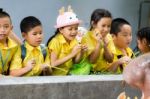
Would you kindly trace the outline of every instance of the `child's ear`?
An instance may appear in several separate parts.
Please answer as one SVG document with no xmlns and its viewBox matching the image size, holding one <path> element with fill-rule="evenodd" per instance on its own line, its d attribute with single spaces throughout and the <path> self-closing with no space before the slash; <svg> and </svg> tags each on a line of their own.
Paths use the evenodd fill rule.
<svg viewBox="0 0 150 99">
<path fill-rule="evenodd" d="M 13 26 L 11 24 L 11 30 L 13 30 Z"/>
<path fill-rule="evenodd" d="M 23 32 L 21 33 L 23 38 L 26 38 L 26 33 Z"/>
<path fill-rule="evenodd" d="M 94 30 L 96 26 L 96 25 L 93 20 L 92 22 L 91 20 L 91 24 L 93 28 Z"/>
<path fill-rule="evenodd" d="M 147 40 L 144 38 L 143 40 L 142 38 L 142 43 L 147 46 L 148 44 Z"/>
<path fill-rule="evenodd" d="M 62 33 L 63 33 L 63 28 L 59 28 L 59 32 Z"/>
<path fill-rule="evenodd" d="M 113 41 L 116 37 L 116 35 L 115 34 L 111 34 Z"/>
</svg>

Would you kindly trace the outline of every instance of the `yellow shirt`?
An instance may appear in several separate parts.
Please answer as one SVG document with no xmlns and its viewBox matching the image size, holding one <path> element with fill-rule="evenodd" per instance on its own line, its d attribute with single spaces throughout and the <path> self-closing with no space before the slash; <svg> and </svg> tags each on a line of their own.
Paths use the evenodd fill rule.
<svg viewBox="0 0 150 99">
<path fill-rule="evenodd" d="M 11 70 L 23 68 L 28 61 L 32 59 L 35 59 L 36 63 L 36 65 L 32 68 L 33 69 L 22 76 L 37 76 L 42 72 L 41 68 L 41 64 L 48 63 L 46 64 L 50 64 L 49 55 L 48 49 L 46 49 L 47 53 L 45 59 L 45 61 L 41 50 L 41 47 L 40 46 L 36 47 L 34 47 L 30 45 L 26 42 L 25 43 L 26 51 L 26 55 L 23 61 L 22 62 L 21 53 L 21 47 L 18 48 L 17 53 L 12 61 L 12 63 L 10 69 Z"/>
<path fill-rule="evenodd" d="M 114 58 L 113 62 L 114 62 L 123 57 L 124 56 L 123 52 L 116 47 L 116 50 L 114 54 Z M 131 48 L 130 49 L 129 47 L 125 49 L 128 57 L 132 58 L 136 57 L 135 56 Z M 124 65 L 120 65 L 117 69 L 117 72 L 115 73 L 122 73 L 124 68 L 126 65 L 127 64 L 122 64 Z"/>
<path fill-rule="evenodd" d="M 0 58 L 1 56 L 0 61 L 0 74 L 2 74 L 2 72 L 6 72 L 8 73 L 7 74 L 9 73 L 7 72 L 8 70 L 9 66 L 11 63 L 11 61 L 13 57 L 16 52 L 18 47 L 17 43 L 16 43 L 12 40 L 9 38 L 8 39 L 8 47 L 5 47 L 4 44 L 0 43 L 0 49 L 1 53 Z M 4 65 L 5 66 L 2 65 L 3 63 Z"/>
<path fill-rule="evenodd" d="M 65 39 L 62 34 L 58 34 L 49 42 L 48 46 L 49 50 L 56 53 L 58 57 L 58 59 L 60 59 L 66 56 L 71 53 L 72 50 L 76 44 L 78 44 L 76 39 L 72 40 L 69 45 Z M 57 69 L 53 69 L 52 75 L 67 75 L 69 71 L 70 68 L 72 67 L 73 61 L 74 60 L 70 59 L 69 60 L 62 64 L 56 67 L 63 69 L 61 70 Z M 62 71 L 63 70 L 65 71 Z"/>
<path fill-rule="evenodd" d="M 93 64 L 93 71 L 97 71 L 104 72 L 106 71 L 109 65 L 109 63 L 105 60 L 104 55 L 104 48 L 102 43 L 101 46 L 100 54 L 95 64 Z M 94 37 L 93 38 L 93 33 L 94 32 L 90 31 L 86 34 L 85 35 L 82 39 L 82 43 L 87 45 L 88 47 L 88 52 L 86 53 L 86 57 L 90 55 L 93 51 L 94 50 L 96 45 L 96 41 Z M 107 34 L 106 37 L 107 37 L 109 41 L 108 46 L 108 50 L 109 48 L 110 52 L 114 53 L 115 52 L 115 48 L 112 38 L 110 34 Z"/>
</svg>

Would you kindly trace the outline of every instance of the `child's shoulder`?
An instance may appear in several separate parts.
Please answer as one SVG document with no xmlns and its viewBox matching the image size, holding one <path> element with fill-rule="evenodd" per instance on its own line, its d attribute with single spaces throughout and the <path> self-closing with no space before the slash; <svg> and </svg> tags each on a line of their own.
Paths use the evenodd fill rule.
<svg viewBox="0 0 150 99">
<path fill-rule="evenodd" d="M 93 33 L 92 31 L 87 31 L 87 32 L 83 37 L 83 39 L 88 39 L 92 37 Z"/>
</svg>

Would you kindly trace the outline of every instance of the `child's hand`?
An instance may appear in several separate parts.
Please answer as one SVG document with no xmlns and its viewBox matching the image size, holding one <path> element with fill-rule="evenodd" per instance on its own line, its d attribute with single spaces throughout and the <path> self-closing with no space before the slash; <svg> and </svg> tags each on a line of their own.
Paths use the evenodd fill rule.
<svg viewBox="0 0 150 99">
<path fill-rule="evenodd" d="M 35 59 L 32 59 L 28 61 L 25 67 L 26 67 L 26 68 L 29 72 L 36 64 L 36 63 Z"/>
<path fill-rule="evenodd" d="M 0 74 L 0 78 L 1 77 L 4 75 Z"/>
<path fill-rule="evenodd" d="M 94 33 L 94 37 L 97 41 L 98 42 L 100 43 L 102 40 L 102 36 L 97 28 L 96 30 L 95 28 Z"/>
<path fill-rule="evenodd" d="M 127 64 L 133 59 L 129 58 L 131 57 L 125 56 L 123 57 L 118 60 L 120 64 Z"/>
<path fill-rule="evenodd" d="M 71 53 L 74 57 L 77 53 L 78 55 L 79 50 L 80 52 L 82 47 L 81 44 L 79 44 L 75 46 L 72 51 Z"/>
<path fill-rule="evenodd" d="M 49 68 L 49 64 L 44 63 L 46 64 L 41 64 L 41 70 L 43 70 Z"/>
<path fill-rule="evenodd" d="M 43 72 L 43 75 L 46 76 L 47 75 L 51 75 L 52 71 L 52 69 L 50 65 L 48 64 L 43 64 L 42 63 L 41 68 Z"/>
<path fill-rule="evenodd" d="M 104 45 L 106 48 L 108 46 L 109 42 L 109 40 L 107 36 L 106 35 L 103 39 Z"/>
<path fill-rule="evenodd" d="M 82 46 L 81 50 L 84 52 L 88 50 L 88 46 L 84 44 L 82 44 L 81 48 Z"/>
</svg>

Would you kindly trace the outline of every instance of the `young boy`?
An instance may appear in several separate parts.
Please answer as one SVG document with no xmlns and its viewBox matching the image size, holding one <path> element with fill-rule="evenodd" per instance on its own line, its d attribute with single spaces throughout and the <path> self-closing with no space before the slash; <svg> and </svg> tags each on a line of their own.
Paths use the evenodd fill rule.
<svg viewBox="0 0 150 99">
<path fill-rule="evenodd" d="M 132 60 L 126 67 L 123 72 L 123 76 L 125 80 L 129 85 L 139 88 L 142 92 L 142 98 L 140 99 L 150 99 L 150 75 L 149 77 L 150 73 L 150 53 L 145 53 L 147 54 L 144 54 Z"/>
<path fill-rule="evenodd" d="M 12 24 L 11 19 L 8 13 L 4 11 L 1 8 L 0 10 L 0 75 L 8 75 L 9 73 L 9 66 L 11 63 L 11 61 L 18 47 L 17 43 L 16 43 L 11 39 L 7 36 L 11 34 L 10 33 L 13 27 Z"/>
<path fill-rule="evenodd" d="M 108 70 L 114 73 L 122 73 L 123 70 L 126 63 L 127 64 L 129 62 L 134 55 L 133 56 L 133 52 L 129 47 L 130 42 L 131 44 L 132 38 L 132 30 L 130 25 L 129 22 L 128 23 L 125 19 L 119 18 L 117 18 L 112 21 L 112 22 L 110 34 L 111 32 L 114 43 L 116 51 L 114 54 L 114 58 L 113 63 L 109 66 Z"/>
<path fill-rule="evenodd" d="M 45 52 L 46 50 L 46 55 L 44 58 L 43 51 L 45 49 L 42 49 L 41 45 L 40 45 L 42 41 L 43 37 L 42 25 L 40 21 L 36 18 L 32 16 L 31 16 L 24 18 L 21 22 L 20 26 L 22 35 L 25 41 L 24 42 L 21 46 L 17 51 L 17 53 L 12 61 L 13 65 L 11 65 L 10 70 L 10 75 L 15 76 L 37 76 L 41 74 L 43 70 L 49 66 L 50 64 L 48 50 L 46 47 Z M 25 55 L 23 54 L 24 52 L 25 54 Z"/>
</svg>

